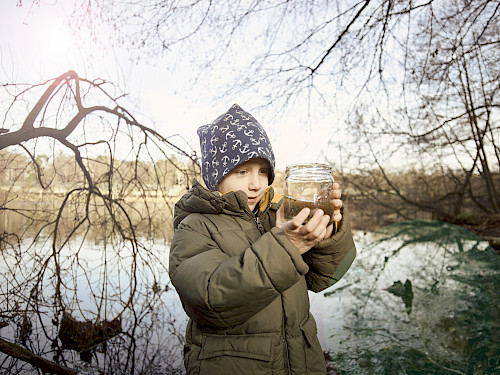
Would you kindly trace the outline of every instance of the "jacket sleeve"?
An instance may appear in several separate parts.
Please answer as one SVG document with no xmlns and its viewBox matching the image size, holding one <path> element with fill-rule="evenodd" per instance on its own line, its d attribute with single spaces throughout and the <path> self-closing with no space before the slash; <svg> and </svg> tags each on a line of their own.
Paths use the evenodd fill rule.
<svg viewBox="0 0 500 375">
<path fill-rule="evenodd" d="M 320 242 L 313 248 L 303 255 L 303 259 L 309 266 L 309 270 L 306 276 L 307 285 L 310 290 L 314 292 L 319 292 L 338 282 L 350 267 L 356 256 L 356 250 L 351 231 L 349 212 L 344 207 L 342 221 L 339 230 L 331 238 L 325 239 Z"/>
<path fill-rule="evenodd" d="M 278 228 L 274 228 L 260 237 L 239 256 L 228 256 L 218 245 L 202 216 L 197 214 L 191 214 L 176 229 L 170 248 L 169 265 L 169 276 L 179 295 L 186 313 L 199 325 L 207 325 L 222 328 L 234 326 L 243 323 L 278 297 L 280 293 L 292 286 L 308 271 L 308 266 L 303 260 L 298 250 L 285 238 L 285 234 Z"/>
</svg>

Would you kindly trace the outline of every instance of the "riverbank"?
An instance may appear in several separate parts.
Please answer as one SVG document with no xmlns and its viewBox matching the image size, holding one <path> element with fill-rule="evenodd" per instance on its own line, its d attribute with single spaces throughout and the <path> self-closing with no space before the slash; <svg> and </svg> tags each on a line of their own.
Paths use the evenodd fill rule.
<svg viewBox="0 0 500 375">
<path fill-rule="evenodd" d="M 462 217 L 457 219 L 448 219 L 446 221 L 459 226 L 479 236 L 489 243 L 492 248 L 496 250 L 500 256 L 500 215 L 471 215 L 466 217 Z"/>
<path fill-rule="evenodd" d="M 473 233 L 488 242 L 491 247 L 500 255 L 500 215 L 489 215 L 472 214 L 468 215 L 463 215 L 455 218 L 447 217 L 440 220 L 456 225 Z M 355 230 L 359 230 L 365 232 L 372 232 L 394 223 L 390 219 L 397 220 L 397 218 L 388 218 L 373 220 L 374 214 L 365 214 L 364 216 L 352 218 L 352 228 Z M 419 217 L 416 219 L 432 220 L 430 216 L 427 217 Z M 364 212 L 360 210 L 354 208 L 353 211 L 358 212 Z"/>
</svg>

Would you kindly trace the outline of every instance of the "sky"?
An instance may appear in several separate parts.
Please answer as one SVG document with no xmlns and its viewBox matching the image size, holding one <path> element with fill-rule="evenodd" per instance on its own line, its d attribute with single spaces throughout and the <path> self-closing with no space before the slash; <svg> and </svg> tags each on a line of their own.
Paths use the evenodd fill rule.
<svg viewBox="0 0 500 375">
<path fill-rule="evenodd" d="M 296 120 L 303 114 L 303 108 L 296 108 L 297 113 L 290 112 L 277 118 L 261 109 L 253 110 L 255 105 L 250 97 L 234 97 L 224 100 L 218 100 L 208 94 L 202 82 L 193 89 L 185 90 L 192 76 L 191 70 L 179 71 L 175 74 L 165 68 L 166 61 L 159 59 L 154 65 L 143 62 L 131 62 L 127 51 L 116 47 L 108 48 L 106 52 L 92 47 L 91 41 L 77 49 L 65 20 L 65 13 L 71 9 L 65 9 L 57 2 L 52 6 L 43 5 L 30 10 L 28 3 L 19 8 L 15 5 L 17 1 L 3 1 L 0 6 L 0 82 L 37 82 L 58 76 L 68 70 L 75 70 L 79 75 L 90 79 L 101 78 L 117 83 L 138 107 L 139 118 L 147 125 L 152 127 L 166 137 L 177 134 L 199 151 L 199 145 L 196 130 L 199 126 L 209 123 L 235 103 L 254 115 L 267 131 L 275 153 L 278 169 L 284 170 L 287 164 L 302 162 L 324 162 L 323 155 L 326 149 L 335 158 L 335 149 L 329 146 L 331 128 L 338 125 L 339 118 L 323 118 L 313 126 Z M 106 44 L 104 37 L 100 42 Z"/>
</svg>

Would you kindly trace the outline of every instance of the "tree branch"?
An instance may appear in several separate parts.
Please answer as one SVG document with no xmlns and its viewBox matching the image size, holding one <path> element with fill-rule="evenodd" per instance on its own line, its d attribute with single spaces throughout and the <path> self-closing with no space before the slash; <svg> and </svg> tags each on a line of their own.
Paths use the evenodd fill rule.
<svg viewBox="0 0 500 375">
<path fill-rule="evenodd" d="M 33 129 L 33 125 L 35 121 L 42 109 L 46 104 L 52 94 L 62 81 L 69 78 L 78 79 L 77 73 L 71 70 L 57 77 L 43 94 L 24 121 L 21 129 L 29 130 Z"/>
<path fill-rule="evenodd" d="M 40 356 L 35 354 L 29 350 L 21 346 L 14 343 L 9 342 L 0 338 L 0 351 L 8 355 L 21 360 L 30 364 L 38 368 L 45 373 L 65 375 L 77 375 L 79 371 L 58 364 L 54 362 L 48 360 Z"/>
<path fill-rule="evenodd" d="M 321 59 L 315 67 L 311 68 L 311 75 L 315 73 L 317 70 L 324 62 L 328 56 L 332 51 L 338 44 L 347 33 L 349 29 L 360 16 L 364 9 L 369 5 L 370 1 L 371 0 L 366 0 L 365 3 L 345 28 L 342 32 L 337 38 L 336 40 L 324 54 Z"/>
</svg>

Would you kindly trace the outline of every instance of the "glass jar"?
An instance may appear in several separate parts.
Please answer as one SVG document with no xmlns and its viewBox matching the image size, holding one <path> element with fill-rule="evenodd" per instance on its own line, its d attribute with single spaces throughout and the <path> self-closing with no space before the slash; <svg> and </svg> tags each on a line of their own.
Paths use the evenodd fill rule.
<svg viewBox="0 0 500 375">
<path fill-rule="evenodd" d="M 333 179 L 331 167 L 325 164 L 312 163 L 308 164 L 295 164 L 287 166 L 286 171 L 283 190 L 284 198 L 283 203 L 285 220 L 291 220 L 305 207 L 309 207 L 311 212 L 306 221 L 312 216 L 317 209 L 321 209 L 330 216 L 330 222 L 333 222 L 333 216 L 334 208 L 331 202 L 330 194 L 333 189 L 334 177 Z"/>
</svg>

